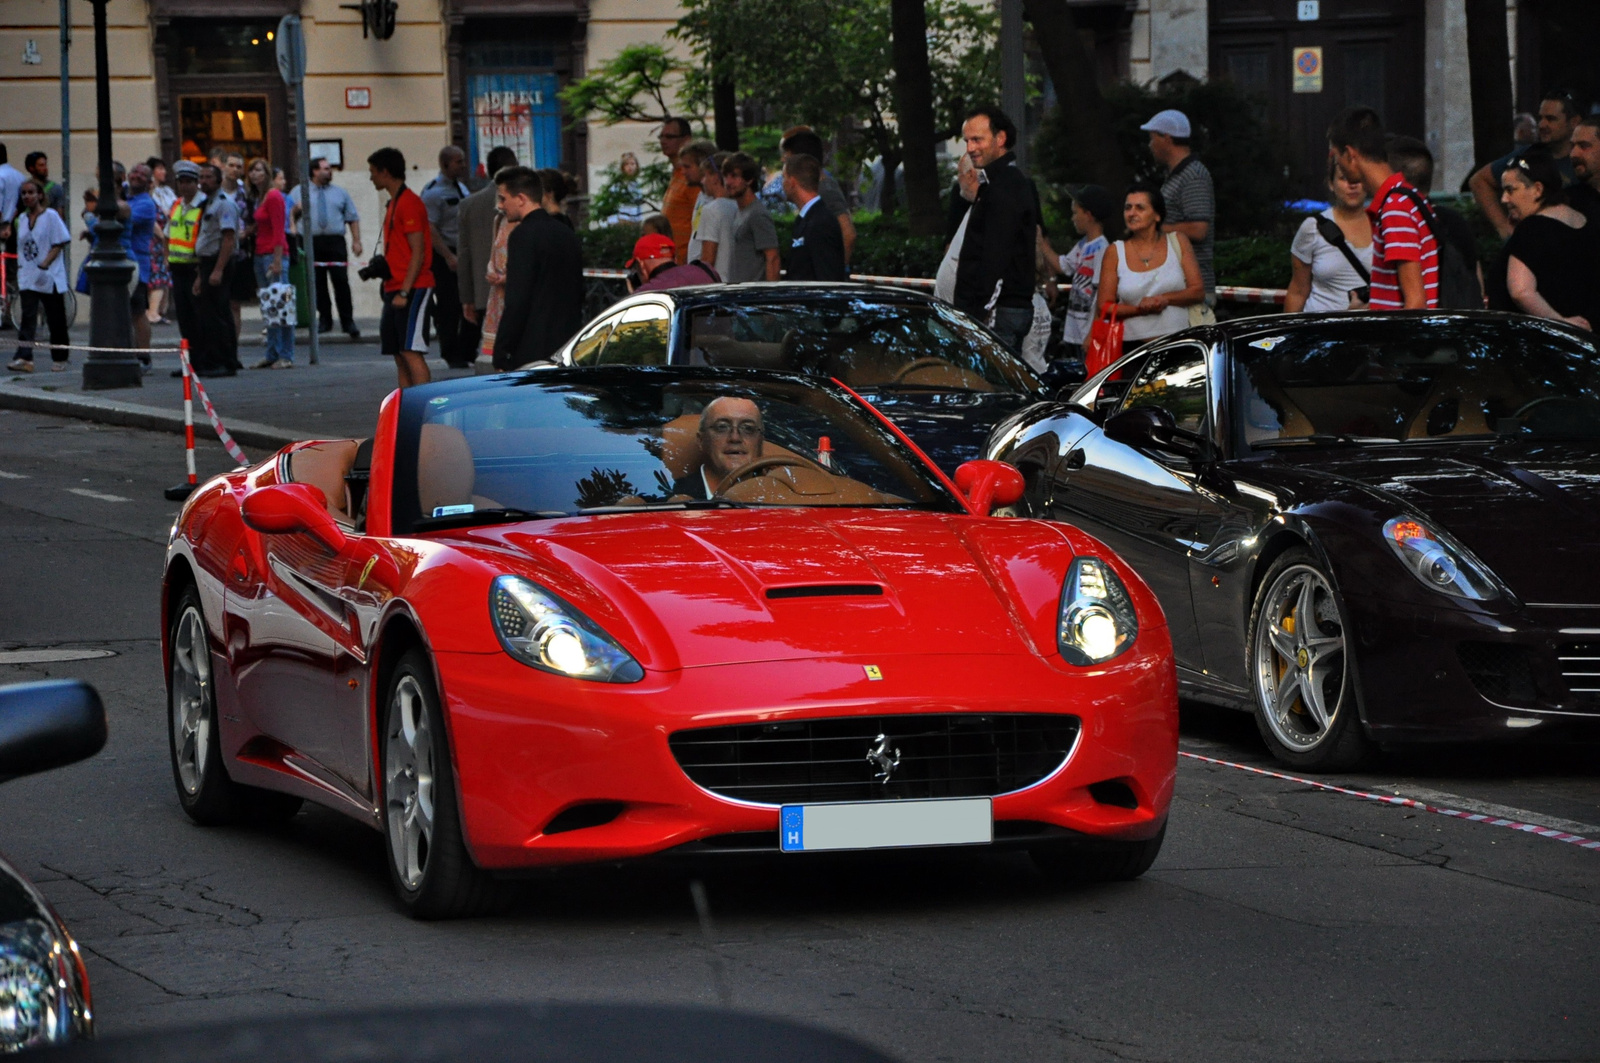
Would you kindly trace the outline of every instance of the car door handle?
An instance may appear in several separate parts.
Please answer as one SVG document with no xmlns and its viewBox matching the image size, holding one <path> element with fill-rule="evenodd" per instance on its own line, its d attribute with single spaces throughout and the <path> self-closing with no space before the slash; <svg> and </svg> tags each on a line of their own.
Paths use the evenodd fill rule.
<svg viewBox="0 0 1600 1063">
<path fill-rule="evenodd" d="M 1084 467 L 1086 463 L 1086 455 L 1084 449 L 1079 448 L 1071 450 L 1066 456 L 1065 461 L 1065 468 L 1068 470 L 1076 470 Z"/>
</svg>

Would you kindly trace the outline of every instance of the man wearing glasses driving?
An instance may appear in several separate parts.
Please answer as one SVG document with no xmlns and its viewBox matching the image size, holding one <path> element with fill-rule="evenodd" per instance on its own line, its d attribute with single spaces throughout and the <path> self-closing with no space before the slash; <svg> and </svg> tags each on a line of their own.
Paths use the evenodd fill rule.
<svg viewBox="0 0 1600 1063">
<path fill-rule="evenodd" d="M 700 417 L 698 436 L 703 457 L 702 464 L 673 484 L 673 495 L 686 495 L 696 499 L 711 499 L 729 473 L 762 457 L 764 433 L 761 412 L 755 402 L 749 399 L 723 396 L 707 404 Z"/>
</svg>

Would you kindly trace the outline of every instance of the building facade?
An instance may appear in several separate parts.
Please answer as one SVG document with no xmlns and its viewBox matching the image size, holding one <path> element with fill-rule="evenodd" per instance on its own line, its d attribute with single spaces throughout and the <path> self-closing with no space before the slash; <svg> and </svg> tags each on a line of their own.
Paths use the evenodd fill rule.
<svg viewBox="0 0 1600 1063">
<path fill-rule="evenodd" d="M 384 40 L 365 32 L 361 15 L 332 0 L 111 0 L 108 6 L 114 157 L 128 164 L 150 157 L 204 159 L 213 148 L 225 148 L 297 172 L 295 95 L 282 82 L 276 63 L 276 28 L 284 14 L 301 16 L 306 46 L 305 110 L 311 154 L 335 162 L 335 181 L 351 193 L 365 224 L 366 247 L 373 247 L 380 203 L 367 178 L 366 156 L 386 144 L 402 149 L 418 187 L 435 173 L 437 152 L 447 143 L 464 147 L 477 173 L 490 147 L 507 143 L 526 164 L 564 169 L 585 179 L 630 149 L 643 157 L 653 143 L 649 126 L 572 123 L 562 113 L 556 91 L 627 44 L 662 40 L 680 14 L 675 0 L 400 0 L 393 35 Z M 70 179 L 76 215 L 83 191 L 95 182 L 94 54 L 90 4 L 70 0 L 70 117 L 63 122 L 60 88 L 60 0 L 3 0 L 0 7 L 0 137 L 17 166 L 31 150 L 48 153 L 54 179 L 61 179 L 63 127 L 70 130 Z M 368 292 L 357 314 L 376 314 L 377 296 Z"/>
</svg>

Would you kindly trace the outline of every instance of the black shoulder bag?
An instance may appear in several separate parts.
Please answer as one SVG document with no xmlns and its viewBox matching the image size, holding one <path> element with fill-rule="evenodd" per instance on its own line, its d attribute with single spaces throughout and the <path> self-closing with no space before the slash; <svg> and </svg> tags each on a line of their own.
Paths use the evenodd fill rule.
<svg viewBox="0 0 1600 1063">
<path fill-rule="evenodd" d="M 1317 231 L 1323 239 L 1342 253 L 1363 282 L 1363 286 L 1355 290 L 1361 302 L 1370 302 L 1370 273 L 1349 245 L 1344 234 L 1335 221 L 1323 215 L 1319 214 L 1314 216 Z"/>
</svg>

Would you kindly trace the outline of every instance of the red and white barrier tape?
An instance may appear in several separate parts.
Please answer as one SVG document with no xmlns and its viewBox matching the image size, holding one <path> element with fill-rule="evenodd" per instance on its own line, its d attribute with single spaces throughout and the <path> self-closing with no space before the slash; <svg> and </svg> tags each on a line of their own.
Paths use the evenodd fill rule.
<svg viewBox="0 0 1600 1063">
<path fill-rule="evenodd" d="M 246 466 L 250 464 L 245 454 L 227 431 L 215 409 L 199 378 L 193 372 L 189 360 L 186 344 L 179 349 L 184 377 L 186 397 L 185 406 L 186 419 L 192 426 L 192 403 L 187 395 L 190 383 L 198 393 L 204 408 L 223 446 L 239 466 Z M 186 433 L 192 446 L 192 432 Z M 192 477 L 192 449 L 189 457 Z"/>
<path fill-rule="evenodd" d="M 1215 290 L 1219 300 L 1234 302 L 1282 305 L 1286 300 L 1287 290 L 1281 289 L 1218 285 Z"/>
<path fill-rule="evenodd" d="M 146 348 L 111 348 L 94 346 L 50 343 L 47 339 L 36 339 L 24 342 L 14 341 L 5 349 L 12 350 L 22 347 L 63 349 L 73 351 L 130 354 L 134 355 L 160 353 L 164 354 L 179 353 L 182 348 L 178 347 Z"/>
<path fill-rule="evenodd" d="M 1486 814 L 1469 812 L 1432 805 L 1413 799 L 1399 796 L 1372 793 L 1180 750 L 1179 756 L 1203 762 L 1303 785 L 1321 790 L 1365 799 L 1384 804 L 1408 807 L 1453 818 L 1507 828 L 1574 845 L 1590 850 L 1600 850 L 1600 841 L 1534 823 L 1526 823 Z"/>
</svg>

